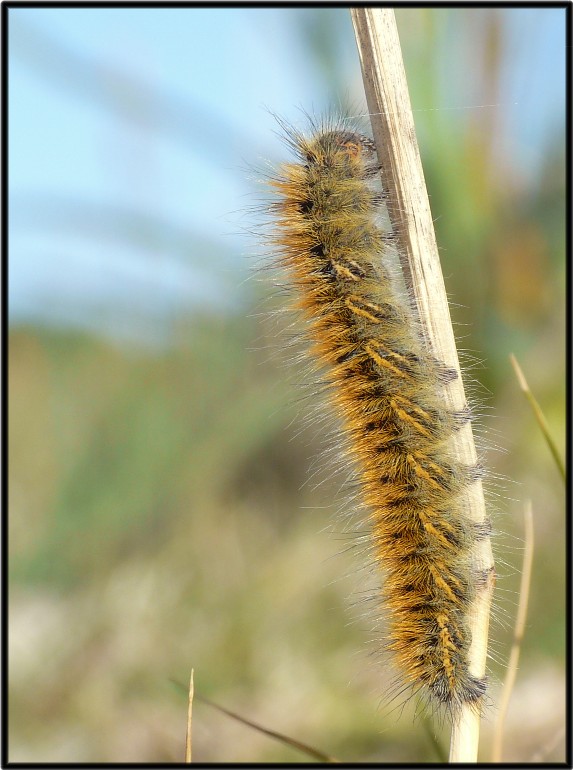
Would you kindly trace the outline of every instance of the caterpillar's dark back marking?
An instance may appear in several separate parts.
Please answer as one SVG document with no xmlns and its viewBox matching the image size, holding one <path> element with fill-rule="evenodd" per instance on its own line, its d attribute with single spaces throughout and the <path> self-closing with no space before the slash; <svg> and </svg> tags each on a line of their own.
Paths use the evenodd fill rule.
<svg viewBox="0 0 573 770">
<path fill-rule="evenodd" d="M 306 318 L 311 352 L 325 367 L 331 400 L 343 422 L 347 451 L 355 463 L 371 523 L 375 557 L 385 572 L 382 600 L 388 615 L 388 646 L 406 682 L 452 710 L 465 702 L 479 706 L 486 688 L 485 680 L 474 677 L 468 670 L 468 651 L 472 639 L 466 617 L 478 583 L 472 569 L 471 551 L 476 540 L 486 536 L 485 528 L 476 528 L 465 515 L 461 501 L 463 491 L 479 477 L 479 467 L 466 468 L 450 451 L 450 437 L 472 416 L 467 409 L 452 411 L 446 405 L 443 390 L 458 372 L 430 354 L 417 330 L 407 298 L 400 297 L 388 263 L 389 235 L 379 224 L 386 196 L 376 180 L 380 168 L 373 140 L 330 119 L 322 125 L 312 125 L 308 135 L 285 127 L 286 139 L 298 161 L 283 165 L 270 183 L 279 197 L 272 207 L 277 216 L 274 243 L 294 296 L 294 304 Z"/>
</svg>

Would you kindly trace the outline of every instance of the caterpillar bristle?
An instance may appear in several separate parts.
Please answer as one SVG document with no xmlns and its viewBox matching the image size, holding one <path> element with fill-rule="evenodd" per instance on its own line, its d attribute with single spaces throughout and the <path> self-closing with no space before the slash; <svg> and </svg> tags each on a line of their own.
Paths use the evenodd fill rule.
<svg viewBox="0 0 573 770">
<path fill-rule="evenodd" d="M 301 313 L 312 358 L 324 369 L 323 382 L 342 425 L 346 455 L 351 461 L 371 527 L 372 556 L 385 575 L 380 602 L 385 609 L 387 645 L 401 673 L 395 692 L 409 690 L 424 694 L 436 708 L 446 707 L 451 713 L 464 703 L 480 708 L 487 688 L 486 679 L 472 676 L 467 662 L 471 636 L 467 620 L 468 609 L 483 578 L 474 574 L 471 553 L 476 542 L 491 535 L 491 523 L 476 526 L 463 511 L 462 493 L 484 475 L 480 463 L 468 466 L 458 460 L 449 446 L 452 435 L 474 418 L 469 406 L 454 411 L 447 405 L 443 389 L 459 376 L 457 368 L 435 358 L 427 348 L 412 310 L 411 298 L 401 290 L 392 256 L 396 251 L 396 235 L 383 224 L 387 196 L 378 179 L 380 167 L 374 142 L 347 120 L 310 121 L 308 133 L 280 123 L 287 144 L 295 154 L 295 163 L 286 163 L 267 181 L 277 196 L 271 206 L 276 228 L 271 240 L 280 266 L 286 273 L 295 308 Z"/>
</svg>

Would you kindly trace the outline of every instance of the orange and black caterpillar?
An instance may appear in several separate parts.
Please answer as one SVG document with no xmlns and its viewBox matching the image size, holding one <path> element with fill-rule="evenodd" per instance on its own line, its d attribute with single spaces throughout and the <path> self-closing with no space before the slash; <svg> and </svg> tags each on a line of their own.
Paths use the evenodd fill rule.
<svg viewBox="0 0 573 770">
<path fill-rule="evenodd" d="M 406 681 L 402 684 L 427 693 L 433 702 L 454 709 L 466 702 L 480 708 L 487 682 L 470 674 L 467 662 L 471 636 L 466 617 L 479 579 L 472 566 L 471 552 L 477 538 L 489 536 L 463 514 L 462 492 L 480 476 L 479 467 L 468 467 L 459 462 L 448 447 L 453 433 L 470 418 L 469 410 L 453 413 L 442 396 L 445 383 L 458 376 L 456 371 L 434 358 L 423 341 L 407 299 L 400 297 L 387 257 L 392 248 L 392 235 L 381 226 L 385 197 L 379 179 L 380 167 L 372 140 L 338 121 L 326 120 L 306 134 L 284 126 L 287 141 L 296 156 L 296 162 L 282 165 L 270 184 L 278 197 L 271 205 L 276 227 L 272 241 L 293 293 L 295 305 L 305 317 L 312 355 L 325 367 L 329 393 L 343 424 L 346 449 L 355 462 L 363 500 L 370 514 L 375 559 L 385 571 L 383 602 L 388 615 L 388 644 Z"/>
</svg>

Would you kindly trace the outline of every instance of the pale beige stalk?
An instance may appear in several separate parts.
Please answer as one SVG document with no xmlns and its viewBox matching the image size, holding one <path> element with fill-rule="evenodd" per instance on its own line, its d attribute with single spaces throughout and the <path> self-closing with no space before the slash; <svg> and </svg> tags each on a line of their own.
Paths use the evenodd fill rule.
<svg viewBox="0 0 573 770">
<path fill-rule="evenodd" d="M 524 526 L 525 532 L 523 562 L 519 595 L 519 602 L 514 631 L 513 642 L 502 692 L 494 734 L 491 761 L 499 764 L 502 760 L 504 726 L 510 700 L 517 674 L 522 640 L 524 636 L 532 569 L 534 546 L 534 528 L 531 502 L 527 501 L 524 511 Z"/>
<path fill-rule="evenodd" d="M 361 62 L 368 107 L 389 200 L 389 211 L 398 239 L 405 279 L 414 295 L 423 332 L 436 357 L 459 370 L 459 363 L 421 162 L 418 147 L 398 34 L 393 10 L 388 8 L 356 8 L 351 11 Z M 489 576 L 485 586 L 479 591 L 470 614 L 472 642 L 469 652 L 469 670 L 475 676 L 481 679 L 485 675 L 490 606 L 495 576 L 490 542 L 487 537 L 476 545 L 474 560 L 476 568 Z M 471 705 L 462 708 L 452 726 L 450 762 L 477 762 L 480 716 Z M 476 482 L 465 493 L 464 508 L 471 519 L 477 523 L 486 522 L 486 510 L 481 482 Z M 462 462 L 472 465 L 476 463 L 476 452 L 471 428 L 469 424 L 455 435 L 455 451 Z M 460 376 L 446 388 L 446 397 L 453 410 L 462 409 L 466 403 L 463 383 Z"/>
<path fill-rule="evenodd" d="M 194 693 L 194 669 L 191 669 L 189 686 L 188 697 L 188 708 L 187 721 L 186 740 L 185 759 L 185 763 L 192 763 L 192 713 Z"/>
</svg>

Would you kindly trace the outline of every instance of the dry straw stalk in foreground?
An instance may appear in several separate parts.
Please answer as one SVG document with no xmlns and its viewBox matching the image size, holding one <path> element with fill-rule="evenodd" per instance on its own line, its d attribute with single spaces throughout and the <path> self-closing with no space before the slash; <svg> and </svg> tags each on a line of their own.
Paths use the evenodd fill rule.
<svg viewBox="0 0 573 770">
<path fill-rule="evenodd" d="M 384 170 L 384 182 L 388 196 L 388 207 L 399 243 L 405 279 L 415 299 L 423 332 L 435 357 L 459 370 L 459 363 L 426 188 L 419 153 L 394 13 L 392 9 L 358 8 L 351 11 L 359 51 L 368 106 L 379 159 Z M 478 678 L 485 676 L 489 615 L 495 574 L 489 537 L 476 543 L 474 563 L 477 570 L 490 577 L 478 592 L 469 617 L 472 641 L 469 653 L 470 672 Z M 450 762 L 477 762 L 480 716 L 470 704 L 461 708 L 452 726 Z M 468 516 L 478 525 L 487 521 L 482 485 L 478 481 L 465 491 L 464 506 Z M 462 462 L 473 466 L 477 460 L 471 424 L 466 424 L 454 437 L 455 452 Z M 451 409 L 463 409 L 466 403 L 462 379 L 460 375 L 445 388 L 445 396 Z"/>
</svg>

